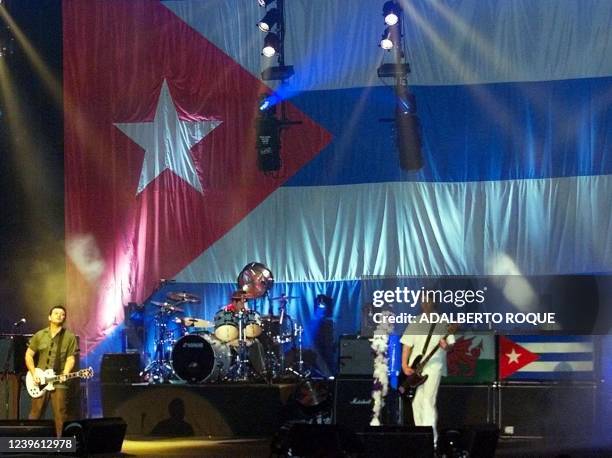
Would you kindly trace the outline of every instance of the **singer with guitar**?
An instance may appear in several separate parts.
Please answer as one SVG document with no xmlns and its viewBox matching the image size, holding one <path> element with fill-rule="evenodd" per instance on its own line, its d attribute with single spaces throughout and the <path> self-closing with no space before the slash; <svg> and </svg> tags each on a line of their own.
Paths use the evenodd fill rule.
<svg viewBox="0 0 612 458">
<path fill-rule="evenodd" d="M 434 445 L 437 441 L 437 415 L 436 400 L 441 377 L 446 374 L 446 353 L 455 341 L 453 333 L 448 330 L 445 324 L 437 324 L 422 323 L 418 322 L 408 325 L 400 341 L 402 345 L 402 370 L 405 382 L 400 379 L 400 393 L 408 392 L 409 387 L 415 388 L 412 404 L 412 408 L 415 426 L 432 426 L 434 436 Z M 421 305 L 423 314 L 432 314 L 435 309 L 435 305 L 432 301 L 424 300 Z M 419 364 L 419 360 L 425 363 Z"/>
<path fill-rule="evenodd" d="M 40 419 L 46 409 L 49 399 L 52 405 L 57 437 L 61 436 L 63 424 L 68 418 L 67 405 L 67 394 L 66 375 L 71 373 L 75 365 L 79 350 L 76 337 L 72 332 L 64 328 L 66 317 L 66 311 L 63 306 L 59 305 L 50 309 L 48 318 L 49 326 L 35 333 L 30 340 L 26 351 L 25 360 L 29 375 L 37 385 L 41 384 L 40 372 L 37 368 L 44 370 L 52 369 L 56 374 L 60 374 L 58 382 L 54 384 L 54 389 L 50 391 L 45 390 L 41 396 L 33 399 L 29 419 Z"/>
</svg>

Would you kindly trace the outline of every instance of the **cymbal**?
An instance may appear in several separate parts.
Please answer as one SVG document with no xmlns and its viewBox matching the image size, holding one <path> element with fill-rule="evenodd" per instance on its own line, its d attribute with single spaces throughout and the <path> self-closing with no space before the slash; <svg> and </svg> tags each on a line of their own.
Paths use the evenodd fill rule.
<svg viewBox="0 0 612 458">
<path fill-rule="evenodd" d="M 244 267 L 237 278 L 238 288 L 248 294 L 247 298 L 257 298 L 263 296 L 272 286 L 274 282 L 274 278 L 272 273 L 266 266 L 261 263 L 255 262 L 251 262 Z"/>
<path fill-rule="evenodd" d="M 179 302 L 197 303 L 200 302 L 200 297 L 194 294 L 183 292 L 169 292 L 166 297 L 171 300 Z"/>
<path fill-rule="evenodd" d="M 170 303 L 166 302 L 151 301 L 152 304 L 158 306 L 163 311 L 167 311 L 179 313 L 184 313 L 184 309 L 181 308 L 174 305 Z"/>
<path fill-rule="evenodd" d="M 273 297 L 268 299 L 274 301 L 283 300 L 291 300 L 298 299 L 301 297 L 297 296 L 279 296 L 277 297 Z"/>
</svg>

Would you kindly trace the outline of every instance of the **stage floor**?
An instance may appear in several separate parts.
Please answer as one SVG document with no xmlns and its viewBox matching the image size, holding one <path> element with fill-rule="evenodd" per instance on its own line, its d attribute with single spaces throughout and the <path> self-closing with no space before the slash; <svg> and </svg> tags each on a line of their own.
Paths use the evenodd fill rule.
<svg viewBox="0 0 612 458">
<path fill-rule="evenodd" d="M 135 437 L 124 441 L 122 449 L 123 456 L 153 457 L 168 456 L 190 456 L 211 457 L 262 458 L 270 456 L 270 444 L 271 440 L 267 438 L 255 439 L 212 440 L 204 438 L 182 438 L 158 439 L 152 440 L 146 437 L 140 438 Z"/>
</svg>

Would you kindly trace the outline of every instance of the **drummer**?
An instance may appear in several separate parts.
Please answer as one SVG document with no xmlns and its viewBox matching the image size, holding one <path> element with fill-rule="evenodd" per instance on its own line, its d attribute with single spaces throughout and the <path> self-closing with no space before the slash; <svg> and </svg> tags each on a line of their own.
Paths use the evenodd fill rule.
<svg viewBox="0 0 612 458">
<path fill-rule="evenodd" d="M 249 310 L 247 300 L 246 293 L 240 290 L 237 290 L 232 294 L 231 303 L 226 306 L 225 310 L 235 313 L 244 312 Z"/>
</svg>

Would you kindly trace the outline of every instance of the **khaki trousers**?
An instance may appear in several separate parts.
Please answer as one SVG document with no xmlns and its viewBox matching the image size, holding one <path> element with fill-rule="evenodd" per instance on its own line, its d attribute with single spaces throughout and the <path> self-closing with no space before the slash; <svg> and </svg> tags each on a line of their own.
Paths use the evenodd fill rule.
<svg viewBox="0 0 612 458">
<path fill-rule="evenodd" d="M 53 391 L 45 391 L 41 397 L 32 399 L 32 403 L 30 413 L 28 418 L 32 420 L 37 420 L 42 417 L 46 409 L 49 399 L 51 400 L 57 437 L 61 437 L 62 433 L 63 424 L 67 419 L 67 389 L 63 388 L 57 388 Z"/>
</svg>

